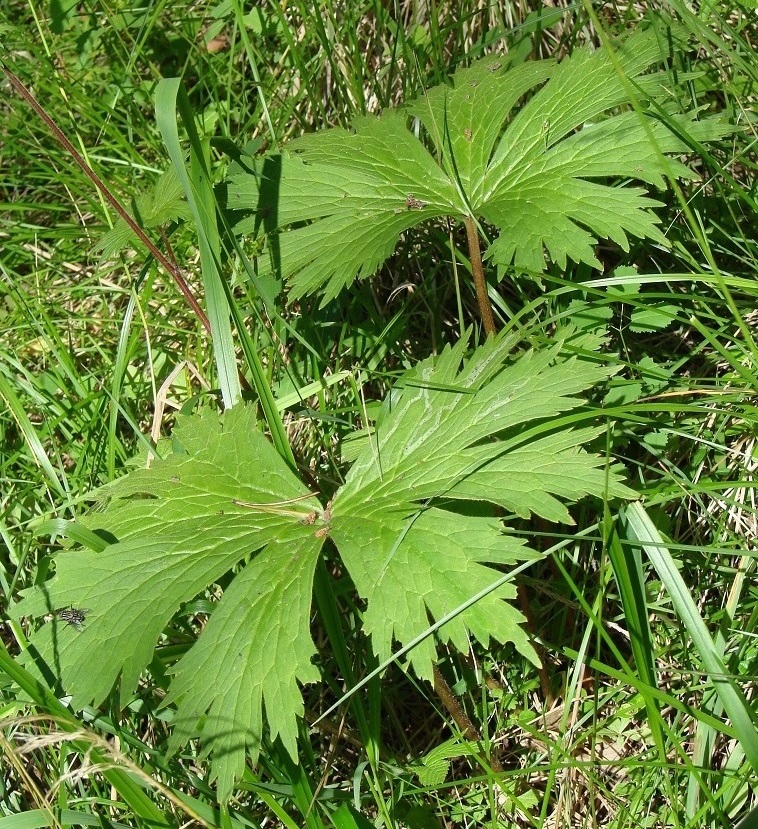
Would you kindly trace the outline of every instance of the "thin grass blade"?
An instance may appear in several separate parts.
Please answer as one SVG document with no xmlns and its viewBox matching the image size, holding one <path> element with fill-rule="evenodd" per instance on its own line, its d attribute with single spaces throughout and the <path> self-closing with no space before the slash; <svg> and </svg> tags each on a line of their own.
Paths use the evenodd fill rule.
<svg viewBox="0 0 758 829">
<path fill-rule="evenodd" d="M 727 670 L 686 585 L 666 544 L 642 505 L 636 501 L 624 509 L 628 538 L 632 541 L 638 543 L 648 556 L 670 596 L 674 607 L 683 622 L 702 661 L 704 668 L 718 695 L 749 761 L 754 770 L 758 773 L 758 732 L 748 702 L 732 677 L 728 675 Z"/>
<path fill-rule="evenodd" d="M 158 85 L 155 98 L 156 120 L 173 165 L 180 180 L 192 212 L 197 231 L 207 312 L 212 331 L 214 354 L 224 406 L 228 408 L 240 399 L 241 393 L 228 306 L 223 286 L 220 265 L 221 244 L 216 218 L 215 200 L 207 167 L 207 152 L 200 142 L 188 100 L 180 92 L 180 78 L 162 79 Z M 177 106 L 190 140 L 190 172 L 187 171 L 179 139 L 176 116 Z"/>
</svg>

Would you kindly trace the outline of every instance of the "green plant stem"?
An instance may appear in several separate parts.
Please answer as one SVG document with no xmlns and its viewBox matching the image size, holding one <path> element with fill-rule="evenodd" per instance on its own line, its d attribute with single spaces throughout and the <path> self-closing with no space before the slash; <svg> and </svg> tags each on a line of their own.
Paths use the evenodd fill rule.
<svg viewBox="0 0 758 829">
<path fill-rule="evenodd" d="M 478 231 L 474 217 L 469 215 L 464 222 L 466 228 L 470 263 L 482 322 L 487 335 L 497 333 L 491 305 L 488 297 L 486 281 L 482 262 Z"/>
<path fill-rule="evenodd" d="M 71 156 L 82 171 L 94 184 L 117 213 L 121 217 L 154 257 L 171 276 L 190 305 L 197 318 L 209 334 L 211 334 L 210 322 L 180 272 L 149 238 L 111 192 L 107 186 L 90 166 L 19 78 L 5 66 L 1 66 L 2 70 L 12 86 L 27 102 L 48 127 L 57 141 Z"/>
</svg>

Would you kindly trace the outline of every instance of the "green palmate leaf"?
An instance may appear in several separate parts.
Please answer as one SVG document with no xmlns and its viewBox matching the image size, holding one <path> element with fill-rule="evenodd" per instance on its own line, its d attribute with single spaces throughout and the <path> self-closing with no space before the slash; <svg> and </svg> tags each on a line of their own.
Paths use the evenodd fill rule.
<svg viewBox="0 0 758 829">
<path fill-rule="evenodd" d="M 105 511 L 89 515 L 86 526 L 113 541 L 102 552 L 80 551 L 59 556 L 56 577 L 16 606 L 18 614 L 43 615 L 71 606 L 87 610 L 83 625 L 74 626 L 57 619 L 39 629 L 33 643 L 78 706 L 102 701 L 120 676 L 122 705 L 129 699 L 165 627 L 179 608 L 260 549 L 258 556 L 237 575 L 197 643 L 174 669 L 178 675 L 170 699 L 179 701 L 177 737 L 188 738 L 207 708 L 211 712 L 203 734 L 209 746 L 222 745 L 213 770 L 225 795 L 242 770 L 245 748 L 255 757 L 262 733 L 262 698 L 266 705 L 270 729 L 292 747 L 302 701 L 295 681 L 308 682 L 317 678 L 309 659 L 315 651 L 308 627 L 312 575 L 321 544 L 319 503 L 297 479 L 257 428 L 253 408 L 237 406 L 221 418 L 214 414 L 182 419 L 174 434 L 174 454 L 146 469 L 135 471 L 97 493 L 110 499 Z"/>
<path fill-rule="evenodd" d="M 436 87 L 401 110 L 355 121 L 350 129 L 329 129 L 291 142 L 285 152 L 264 159 L 246 158 L 231 172 L 230 207 L 254 212 L 239 224 L 239 232 L 264 233 L 268 243 L 261 270 L 278 272 L 290 281 L 294 298 L 323 289 L 325 302 L 358 277 L 370 276 L 392 252 L 401 234 L 423 221 L 447 216 L 460 221 L 472 217 L 496 227 L 500 233 L 487 251 L 494 263 L 532 271 L 544 270 L 546 253 L 563 268 L 568 258 L 600 268 L 593 249 L 598 238 L 608 238 L 628 251 L 630 236 L 666 243 L 651 208 L 657 205 L 641 187 L 608 185 L 608 178 L 634 179 L 662 189 L 667 177 L 695 178 L 691 170 L 666 154 L 681 154 L 689 148 L 678 135 L 685 132 L 698 142 L 721 136 L 727 129 L 715 119 L 697 120 L 697 113 L 675 114 L 670 100 L 671 76 L 648 71 L 662 59 L 660 33 L 651 30 L 631 36 L 619 46 L 615 61 L 604 51 L 579 50 L 560 63 L 540 61 L 509 67 L 507 57 L 490 57 L 454 74 L 450 84 Z M 628 109 L 630 88 L 647 109 L 641 112 Z M 514 107 L 530 92 L 535 93 L 515 115 Z"/>
<path fill-rule="evenodd" d="M 331 504 L 324 507 L 297 478 L 258 430 L 253 409 L 240 404 L 224 413 L 179 418 L 172 454 L 130 474 L 94 494 L 106 506 L 83 519 L 91 548 L 60 553 L 55 576 L 25 596 L 13 614 L 46 618 L 33 637 L 33 648 L 78 707 L 102 702 L 118 682 L 122 704 L 128 701 L 174 614 L 216 582 L 227 585 L 199 638 L 169 671 L 173 679 L 164 705 L 176 705 L 172 749 L 199 735 L 211 754 L 221 797 L 228 798 L 248 756 L 254 760 L 266 732 L 296 756 L 296 717 L 304 714 L 300 684 L 318 680 L 310 623 L 314 571 L 324 540 L 330 536 L 366 605 L 364 623 L 379 659 L 389 658 L 395 645 L 424 639 L 409 655 L 417 675 L 430 678 L 436 653 L 429 623 L 437 622 L 439 638 L 466 652 L 471 636 L 483 643 L 512 641 L 520 652 L 536 663 L 536 656 L 521 625 L 523 616 L 508 602 L 516 593 L 508 573 L 538 555 L 509 533 L 486 504 L 473 516 L 470 502 L 488 502 L 525 517 L 532 513 L 557 521 L 571 521 L 564 502 L 589 496 L 633 496 L 601 459 L 579 447 L 598 436 L 596 427 L 557 431 L 552 421 L 582 405 L 581 393 L 607 376 L 607 370 L 578 360 L 561 361 L 557 347 L 511 360 L 514 338 L 492 338 L 467 361 L 465 340 L 408 372 L 386 400 L 373 431 Z"/>
<path fill-rule="evenodd" d="M 184 196 L 181 183 L 172 167 L 158 177 L 152 190 L 134 197 L 134 211 L 135 217 L 142 227 L 148 229 L 168 224 L 174 221 L 191 219 L 191 212 Z M 118 218 L 111 230 L 104 234 L 97 247 L 105 259 L 114 256 L 126 247 L 140 244 L 133 231 L 122 218 Z"/>
<path fill-rule="evenodd" d="M 498 520 L 466 515 L 465 502 L 473 500 L 503 505 L 525 516 L 532 512 L 563 521 L 569 516 L 555 496 L 574 498 L 587 494 L 633 495 L 611 472 L 598 470 L 599 460 L 576 447 L 591 436 L 587 430 L 569 431 L 524 444 L 523 426 L 548 428 L 549 419 L 576 407 L 582 401 L 574 396 L 608 376 L 606 369 L 579 361 L 557 362 L 555 350 L 527 354 L 511 366 L 503 367 L 514 340 L 503 337 L 489 341 L 462 367 L 465 341 L 416 367 L 404 380 L 402 391 L 390 397 L 367 448 L 356 461 L 332 505 L 331 534 L 360 594 L 368 600 L 364 623 L 380 660 L 390 656 L 393 639 L 405 645 L 427 630 L 430 616 L 438 622 L 498 579 L 499 572 L 489 565 L 508 568 L 537 555 L 521 540 L 504 534 Z M 466 652 L 469 632 L 485 645 L 490 638 L 510 642 L 535 663 L 537 658 L 521 626 L 522 615 L 501 600 L 514 598 L 515 586 L 507 583 L 441 627 L 438 636 Z M 431 679 L 434 645 L 428 638 L 410 653 L 410 661 L 418 675 Z M 541 474 L 532 467 L 539 452 L 543 466 Z"/>
<path fill-rule="evenodd" d="M 477 756 L 481 750 L 475 742 L 461 741 L 457 738 L 452 738 L 436 746 L 424 756 L 414 769 L 421 785 L 431 787 L 438 787 L 443 784 L 449 771 L 451 760 L 466 756 Z"/>
</svg>

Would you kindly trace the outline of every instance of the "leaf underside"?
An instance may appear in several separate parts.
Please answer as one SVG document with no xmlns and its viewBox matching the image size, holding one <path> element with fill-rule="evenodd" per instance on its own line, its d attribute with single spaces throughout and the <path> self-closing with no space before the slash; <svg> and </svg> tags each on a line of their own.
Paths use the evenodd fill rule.
<svg viewBox="0 0 758 829">
<path fill-rule="evenodd" d="M 263 272 L 274 272 L 290 281 L 292 299 L 320 291 L 326 303 L 357 278 L 371 276 L 393 251 L 403 233 L 422 222 L 447 217 L 460 221 L 471 215 L 500 232 L 486 253 L 493 263 L 533 273 L 545 270 L 547 256 L 565 269 L 568 259 L 601 268 L 593 250 L 599 238 L 608 238 L 628 252 L 630 236 L 667 245 L 645 187 L 612 184 L 612 180 L 633 180 L 663 189 L 667 177 L 694 178 L 692 170 L 669 156 L 689 150 L 677 134 L 683 129 L 697 141 L 708 141 L 728 131 L 715 119 L 697 120 L 697 113 L 676 114 L 671 73 L 649 71 L 666 57 L 667 38 L 652 28 L 623 40 L 613 58 L 604 50 L 578 49 L 562 62 L 536 61 L 510 67 L 507 57 L 488 57 L 456 73 L 449 84 L 436 87 L 401 109 L 354 121 L 351 129 L 329 129 L 292 141 L 281 154 L 243 160 L 230 174 L 230 207 L 252 213 L 237 226 L 240 233 L 264 234 L 268 248 L 258 264 Z M 630 89 L 644 109 L 630 110 Z"/>
<path fill-rule="evenodd" d="M 582 405 L 581 393 L 607 377 L 607 370 L 586 362 L 560 359 L 557 347 L 510 360 L 515 340 L 504 337 L 490 340 L 467 360 L 465 339 L 407 373 L 386 401 L 374 432 L 327 509 L 305 488 L 258 430 L 253 407 L 238 405 L 220 416 L 211 412 L 180 418 L 173 437 L 173 453 L 95 493 L 105 506 L 82 521 L 103 539 L 102 549 L 66 551 L 56 558 L 56 576 L 30 592 L 14 609 L 14 615 L 48 618 L 33 635 L 32 646 L 78 707 L 101 703 L 118 682 L 122 705 L 129 701 L 143 671 L 164 645 L 176 644 L 166 626 L 182 607 L 221 580 L 228 584 L 196 641 L 168 672 L 173 678 L 164 705 L 175 706 L 172 750 L 199 735 L 211 757 L 221 799 L 228 799 L 248 757 L 254 761 L 264 738 L 279 738 L 296 758 L 296 718 L 304 713 L 300 685 L 318 680 L 310 622 L 314 570 L 325 538 L 330 536 L 366 605 L 364 625 L 379 659 L 389 659 L 395 646 L 422 640 L 407 655 L 416 674 L 430 679 L 436 651 L 429 624 L 437 623 L 437 638 L 465 652 L 471 640 L 510 642 L 529 660 L 538 661 L 522 626 L 523 616 L 508 602 L 516 595 L 510 571 L 538 557 L 522 540 L 508 534 L 492 509 L 474 517 L 466 507 L 471 501 L 495 505 L 523 518 L 535 514 L 554 521 L 571 521 L 565 502 L 586 496 L 633 496 L 601 459 L 580 447 L 598 435 L 597 427 L 555 431 L 550 420 Z M 80 627 L 65 624 L 56 613 L 66 607 L 87 609 Z"/>
</svg>

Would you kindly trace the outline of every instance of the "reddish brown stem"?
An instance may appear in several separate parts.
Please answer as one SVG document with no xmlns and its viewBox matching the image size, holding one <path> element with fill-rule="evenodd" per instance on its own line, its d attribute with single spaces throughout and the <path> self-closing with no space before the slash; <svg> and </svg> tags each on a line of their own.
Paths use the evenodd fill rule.
<svg viewBox="0 0 758 829">
<path fill-rule="evenodd" d="M 105 184 L 76 149 L 71 142 L 43 108 L 19 78 L 8 67 L 2 66 L 2 70 L 15 90 L 21 95 L 48 127 L 56 139 L 71 156 L 79 167 L 98 189 L 117 213 L 121 217 L 154 257 L 172 277 L 192 308 L 198 319 L 210 335 L 211 331 L 209 320 L 177 267 L 161 252 L 124 208 Z"/>
<path fill-rule="evenodd" d="M 488 297 L 486 281 L 482 262 L 478 231 L 475 220 L 472 216 L 468 216 L 464 223 L 466 228 L 470 263 L 481 317 L 486 335 L 496 334 L 496 327 L 491 305 Z"/>
<path fill-rule="evenodd" d="M 468 716 L 437 666 L 433 667 L 434 677 L 434 688 L 440 700 L 455 722 L 465 740 L 482 743 L 482 738 L 474 724 Z M 481 757 L 493 771 L 497 773 L 504 771 L 497 757 L 493 754 L 489 758 Z"/>
<path fill-rule="evenodd" d="M 517 587 L 517 596 L 522 613 L 526 620 L 526 627 L 534 640 L 536 628 L 530 606 L 527 588 L 522 584 Z M 551 689 L 550 682 L 550 675 L 543 659 L 543 655 L 540 652 L 540 665 L 538 672 L 542 697 L 547 707 L 551 706 L 554 700 Z M 534 643 L 538 650 L 542 649 Z"/>
</svg>

